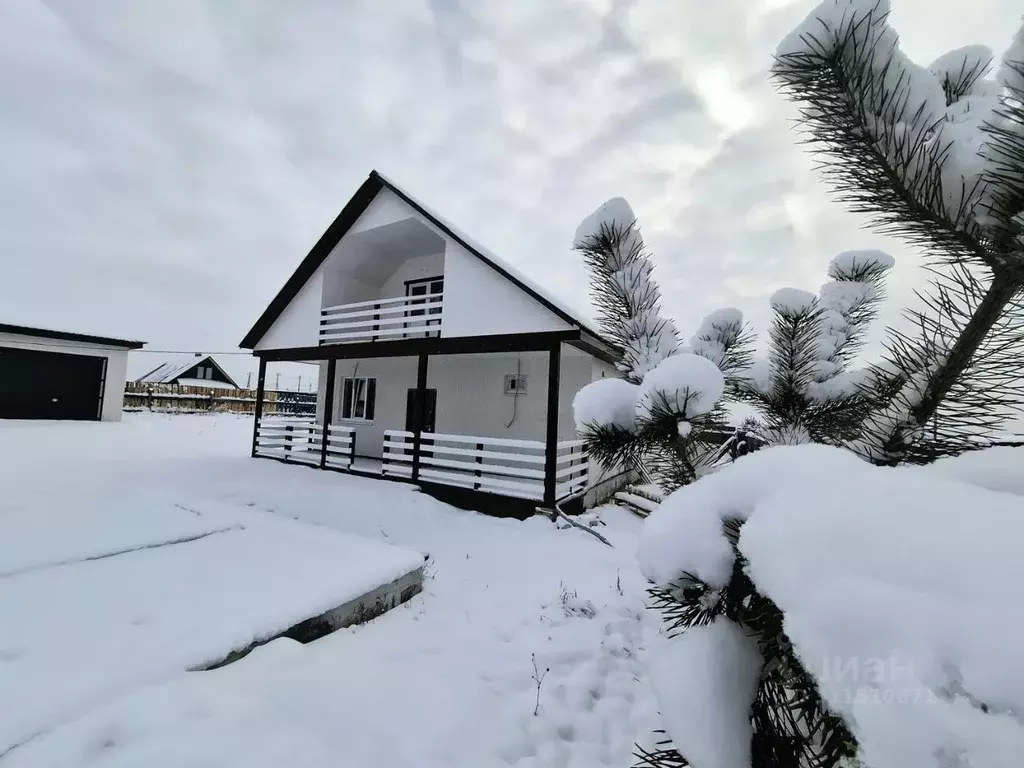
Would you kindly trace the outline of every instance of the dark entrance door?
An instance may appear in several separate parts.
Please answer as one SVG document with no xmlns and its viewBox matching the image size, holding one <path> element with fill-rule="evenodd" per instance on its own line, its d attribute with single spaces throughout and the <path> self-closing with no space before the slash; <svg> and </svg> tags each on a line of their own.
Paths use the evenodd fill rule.
<svg viewBox="0 0 1024 768">
<path fill-rule="evenodd" d="M 0 347 L 0 418 L 21 419 L 57 419 L 98 420 L 100 415 L 101 394 L 106 362 L 104 358 L 35 350 Z"/>
<path fill-rule="evenodd" d="M 425 410 L 422 429 L 423 432 L 433 433 L 435 429 L 437 389 L 425 389 Z M 416 389 L 412 388 L 407 391 L 406 431 L 414 432 L 416 425 Z"/>
</svg>

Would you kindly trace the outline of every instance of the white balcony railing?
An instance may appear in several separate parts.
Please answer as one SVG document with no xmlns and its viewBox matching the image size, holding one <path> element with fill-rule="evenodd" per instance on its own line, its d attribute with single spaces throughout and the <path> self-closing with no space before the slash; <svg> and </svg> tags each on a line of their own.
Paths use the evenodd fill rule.
<svg viewBox="0 0 1024 768">
<path fill-rule="evenodd" d="M 438 294 L 385 298 L 324 308 L 321 313 L 319 344 L 335 344 L 439 336 L 442 322 L 443 294 Z"/>
</svg>

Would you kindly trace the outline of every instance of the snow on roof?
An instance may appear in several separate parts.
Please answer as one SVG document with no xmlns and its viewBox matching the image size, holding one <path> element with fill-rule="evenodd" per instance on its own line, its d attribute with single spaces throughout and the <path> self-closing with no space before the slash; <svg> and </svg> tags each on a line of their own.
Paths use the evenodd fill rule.
<svg viewBox="0 0 1024 768">
<path fill-rule="evenodd" d="M 446 218 L 437 214 L 434 209 L 424 205 L 387 177 L 377 172 L 386 185 L 401 192 L 447 229 L 468 248 L 510 275 L 514 279 L 535 293 L 569 318 L 582 329 L 606 343 L 611 343 L 593 329 L 590 321 L 581 319 L 578 311 L 546 290 L 468 235 Z"/>
<path fill-rule="evenodd" d="M 181 353 L 166 359 L 154 369 L 136 379 L 137 382 L 148 383 L 171 383 L 195 366 L 201 363 L 211 363 L 219 368 L 224 375 L 231 378 L 211 355 L 206 355 L 186 353 Z"/>
</svg>

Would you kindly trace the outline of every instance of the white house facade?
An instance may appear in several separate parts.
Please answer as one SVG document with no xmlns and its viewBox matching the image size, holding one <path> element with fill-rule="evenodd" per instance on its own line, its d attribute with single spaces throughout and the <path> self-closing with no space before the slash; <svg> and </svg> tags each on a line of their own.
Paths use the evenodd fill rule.
<svg viewBox="0 0 1024 768">
<path fill-rule="evenodd" d="M 264 420 L 258 403 L 252 455 L 415 482 L 434 495 L 459 505 L 521 516 L 566 499 L 580 500 L 597 478 L 574 430 L 571 402 L 578 389 L 597 378 L 616 375 L 617 350 L 545 293 L 373 171 L 240 344 L 260 358 L 259 397 L 261 402 L 267 361 L 315 361 L 320 367 L 317 418 L 305 424 Z"/>
<path fill-rule="evenodd" d="M 17 419 L 51 419 L 116 421 L 121 420 L 128 351 L 144 347 L 144 342 L 0 323 L 0 418 Z"/>
</svg>

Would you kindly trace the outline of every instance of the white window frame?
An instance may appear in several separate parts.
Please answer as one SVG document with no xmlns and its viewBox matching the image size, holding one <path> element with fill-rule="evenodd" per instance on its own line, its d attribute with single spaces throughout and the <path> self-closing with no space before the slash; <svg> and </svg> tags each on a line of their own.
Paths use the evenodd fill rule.
<svg viewBox="0 0 1024 768">
<path fill-rule="evenodd" d="M 377 378 L 372 376 L 352 376 L 339 378 L 339 390 L 340 420 L 365 423 L 372 423 L 375 418 L 377 383 Z M 355 415 L 355 398 L 359 381 L 363 385 L 366 396 L 364 407 L 364 414 L 360 416 Z M 347 383 L 352 382 L 351 388 L 348 392 L 350 396 L 346 399 Z M 370 382 L 373 382 L 371 402 L 371 391 Z M 368 417 L 365 415 L 368 410 L 372 415 Z"/>
</svg>

